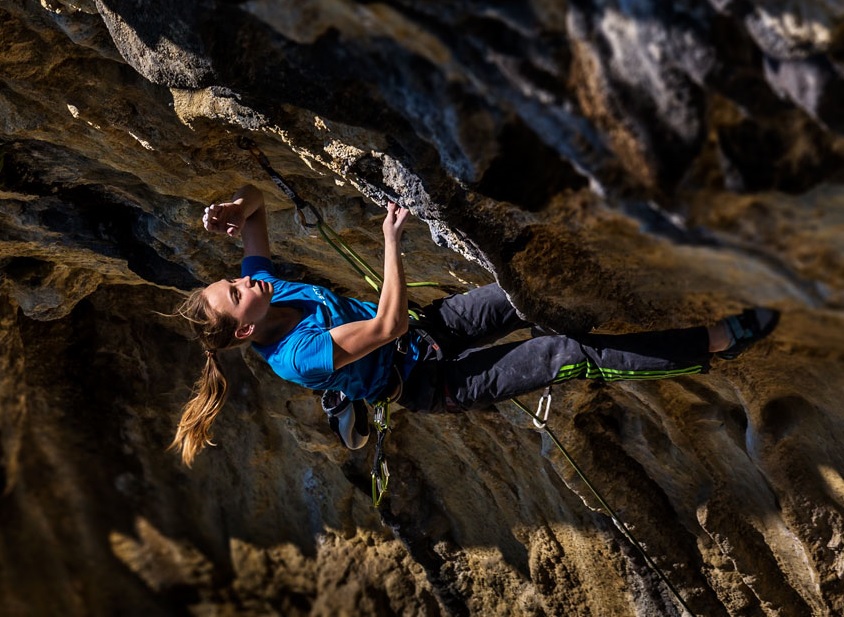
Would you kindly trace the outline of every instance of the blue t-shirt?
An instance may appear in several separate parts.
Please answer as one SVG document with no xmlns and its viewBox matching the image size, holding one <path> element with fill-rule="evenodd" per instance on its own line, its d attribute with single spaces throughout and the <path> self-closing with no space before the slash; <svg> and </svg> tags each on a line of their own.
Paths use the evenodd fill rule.
<svg viewBox="0 0 844 617">
<path fill-rule="evenodd" d="M 268 345 L 253 344 L 253 348 L 266 360 L 277 375 L 284 379 L 315 390 L 340 390 L 353 400 L 364 399 L 374 400 L 386 386 L 392 370 L 394 345 L 385 345 L 358 360 L 335 371 L 333 363 L 333 342 L 329 332 L 331 328 L 347 323 L 370 319 L 375 316 L 377 309 L 375 304 L 341 296 L 323 287 L 281 280 L 274 275 L 272 261 L 262 256 L 247 256 L 242 263 L 242 275 L 272 283 L 274 292 L 270 304 L 292 306 L 302 311 L 302 320 L 278 342 Z"/>
</svg>

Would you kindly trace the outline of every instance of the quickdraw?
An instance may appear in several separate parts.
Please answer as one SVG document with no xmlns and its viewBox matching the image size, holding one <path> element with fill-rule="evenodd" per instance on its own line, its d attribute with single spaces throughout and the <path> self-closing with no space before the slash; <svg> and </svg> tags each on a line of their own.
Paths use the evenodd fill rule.
<svg viewBox="0 0 844 617">
<path fill-rule="evenodd" d="M 374 408 L 373 423 L 377 432 L 374 460 L 371 472 L 372 498 L 374 507 L 379 508 L 382 500 L 388 489 L 390 474 L 384 450 L 384 441 L 390 429 L 390 405 L 389 401 L 377 403 Z"/>
<path fill-rule="evenodd" d="M 268 174 L 276 185 L 294 204 L 298 210 L 303 211 L 306 209 L 311 209 L 316 217 L 318 222 L 322 222 L 322 217 L 316 209 L 308 203 L 301 199 L 285 181 L 272 167 L 267 157 L 258 147 L 255 141 L 245 136 L 240 136 L 236 142 L 239 148 L 249 151 L 259 164 Z"/>
</svg>

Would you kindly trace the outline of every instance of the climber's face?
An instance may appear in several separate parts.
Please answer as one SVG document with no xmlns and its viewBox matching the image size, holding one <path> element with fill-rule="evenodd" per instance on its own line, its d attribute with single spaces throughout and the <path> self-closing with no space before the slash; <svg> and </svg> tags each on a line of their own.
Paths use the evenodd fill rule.
<svg viewBox="0 0 844 617">
<path fill-rule="evenodd" d="M 207 287 L 204 294 L 213 310 L 233 317 L 239 323 L 235 336 L 240 339 L 247 339 L 252 333 L 256 325 L 262 321 L 268 313 L 273 293 L 273 287 L 271 283 L 246 277 L 234 279 L 223 279 L 212 284 Z"/>
</svg>

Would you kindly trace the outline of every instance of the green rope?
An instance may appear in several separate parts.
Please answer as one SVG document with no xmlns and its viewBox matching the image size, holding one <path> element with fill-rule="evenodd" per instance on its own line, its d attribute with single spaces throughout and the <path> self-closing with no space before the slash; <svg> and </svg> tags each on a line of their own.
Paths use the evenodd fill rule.
<svg viewBox="0 0 844 617">
<path fill-rule="evenodd" d="M 340 256 L 348 262 L 351 266 L 376 292 L 380 292 L 381 287 L 383 283 L 383 278 L 376 272 L 350 247 L 346 244 L 332 228 L 320 221 L 317 224 L 317 228 L 324 239 Z"/>
<path fill-rule="evenodd" d="M 541 418 L 535 414 L 516 398 L 512 398 L 511 402 L 518 408 L 532 418 L 537 426 L 542 428 L 559 450 L 605 511 L 610 517 L 616 526 L 625 536 L 643 557 L 647 564 L 659 577 L 665 584 L 681 605 L 689 614 L 694 615 L 693 611 L 689 608 L 680 594 L 661 569 L 648 554 L 642 545 L 636 538 L 627 526 L 610 506 L 556 436 L 547 425 L 547 418 Z"/>
</svg>

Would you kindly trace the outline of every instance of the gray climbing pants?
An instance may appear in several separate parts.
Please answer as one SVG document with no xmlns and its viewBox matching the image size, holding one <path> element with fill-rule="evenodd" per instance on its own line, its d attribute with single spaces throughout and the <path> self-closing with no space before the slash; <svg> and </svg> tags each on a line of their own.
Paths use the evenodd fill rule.
<svg viewBox="0 0 844 617">
<path fill-rule="evenodd" d="M 398 404 L 413 411 L 456 411 L 478 408 L 570 379 L 585 378 L 612 381 L 623 379 L 656 379 L 705 372 L 710 358 L 707 328 L 703 327 L 615 335 L 589 334 L 575 338 L 556 334 L 496 345 L 489 344 L 514 331 L 532 325 L 520 319 L 500 286 L 492 284 L 458 295 L 443 298 L 422 309 L 424 327 L 430 338 L 416 337 L 423 353 L 406 378 Z"/>
</svg>

